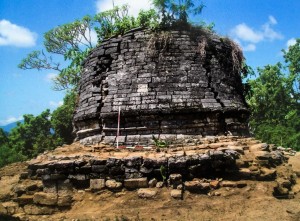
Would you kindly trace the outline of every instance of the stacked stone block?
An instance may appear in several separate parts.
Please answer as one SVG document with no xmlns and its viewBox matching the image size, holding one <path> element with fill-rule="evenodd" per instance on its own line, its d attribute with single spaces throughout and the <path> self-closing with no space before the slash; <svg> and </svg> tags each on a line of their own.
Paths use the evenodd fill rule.
<svg viewBox="0 0 300 221">
<path fill-rule="evenodd" d="M 121 111 L 121 122 L 120 139 L 123 143 L 132 144 L 130 136 L 138 135 L 133 143 L 148 143 L 151 135 L 177 134 L 192 135 L 214 135 L 230 133 L 236 135 L 248 135 L 248 129 L 247 123 L 249 114 L 242 93 L 242 85 L 239 71 L 235 69 L 235 65 L 232 56 L 233 46 L 216 35 L 208 33 L 196 34 L 186 31 L 173 31 L 154 33 L 148 30 L 135 29 L 122 36 L 109 39 L 93 50 L 83 65 L 84 67 L 80 84 L 80 93 L 78 105 L 74 117 L 74 122 L 77 138 L 85 143 L 96 143 L 102 141 L 112 144 L 116 135 L 119 107 Z M 199 47 L 204 38 L 206 43 L 204 49 Z"/>
</svg>

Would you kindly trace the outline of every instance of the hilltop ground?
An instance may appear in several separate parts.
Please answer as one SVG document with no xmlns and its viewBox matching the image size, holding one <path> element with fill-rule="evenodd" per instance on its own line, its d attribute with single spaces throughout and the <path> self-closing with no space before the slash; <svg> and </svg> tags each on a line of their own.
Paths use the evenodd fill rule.
<svg viewBox="0 0 300 221">
<path fill-rule="evenodd" d="M 185 192 L 183 200 L 173 199 L 170 195 L 170 189 L 165 188 L 159 189 L 156 197 L 152 199 L 145 199 L 139 198 L 136 191 L 125 191 L 114 193 L 107 190 L 100 191 L 96 193 L 91 193 L 90 191 L 78 190 L 74 193 L 73 197 L 75 201 L 71 209 L 51 215 L 30 216 L 29 220 L 113 220 L 295 220 L 300 220 L 300 193 L 296 194 L 294 199 L 277 199 L 272 195 L 273 189 L 276 184 L 274 181 L 256 181 L 246 180 L 247 186 L 242 188 L 237 188 L 223 187 L 218 190 L 216 196 L 212 196 L 200 194 L 192 194 Z M 11 188 L 18 182 L 20 173 L 26 169 L 27 163 L 17 163 L 5 167 L 0 170 L 0 200 L 2 201 L 11 195 Z M 295 172 L 300 176 L 300 155 L 298 152 L 295 156 L 291 156 L 288 163 L 291 164 Z M 300 188 L 300 180 L 298 176 L 298 184 L 293 187 L 293 192 L 299 192 Z M 57 153 L 62 153 L 66 151 L 63 149 L 57 149 Z M 77 145 L 72 148 L 76 152 Z M 8 220 L 4 217 L 3 220 Z"/>
</svg>

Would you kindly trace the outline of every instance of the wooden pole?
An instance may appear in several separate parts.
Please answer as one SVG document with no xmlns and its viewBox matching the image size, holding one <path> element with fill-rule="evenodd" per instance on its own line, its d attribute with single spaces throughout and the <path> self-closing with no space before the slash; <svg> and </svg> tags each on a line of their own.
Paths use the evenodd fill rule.
<svg viewBox="0 0 300 221">
<path fill-rule="evenodd" d="M 119 106 L 118 115 L 118 120 L 117 135 L 116 139 L 117 137 L 116 141 L 117 139 L 117 148 L 119 148 L 119 135 L 120 121 L 120 114 L 121 110 Z"/>
</svg>

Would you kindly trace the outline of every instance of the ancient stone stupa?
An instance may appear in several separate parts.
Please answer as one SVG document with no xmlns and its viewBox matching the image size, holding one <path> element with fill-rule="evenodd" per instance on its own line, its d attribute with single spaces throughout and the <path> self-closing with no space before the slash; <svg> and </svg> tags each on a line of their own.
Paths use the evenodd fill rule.
<svg viewBox="0 0 300 221">
<path fill-rule="evenodd" d="M 242 54 L 238 47 L 230 40 L 204 31 L 170 31 L 154 33 L 144 29 L 134 29 L 122 36 L 109 39 L 92 51 L 85 62 L 79 89 L 80 95 L 73 121 L 77 137 L 84 145 L 76 143 L 59 147 L 52 151 L 47 152 L 28 162 L 28 168 L 12 178 L 1 178 L 1 174 L 12 171 L 9 166 L 4 172 L 0 170 L 0 205 L 0 215 L 19 217 L 23 220 L 60 220 L 70 219 L 77 220 L 79 215 L 85 219 L 99 217 L 105 219 L 108 214 L 130 213 L 130 220 L 142 220 L 133 216 L 135 211 L 151 211 L 142 215 L 142 219 L 150 219 L 158 211 L 163 211 L 164 215 L 159 215 L 157 219 L 174 220 L 174 214 L 185 214 L 178 219 L 184 220 L 191 214 L 191 204 L 196 209 L 192 211 L 206 211 L 192 217 L 203 217 L 207 212 L 207 205 L 214 205 L 213 214 L 220 213 L 223 221 L 223 214 L 232 212 L 235 220 L 237 210 L 231 206 L 224 207 L 232 195 L 234 202 L 246 202 L 253 200 L 252 204 L 241 204 L 240 210 L 249 211 L 243 215 L 246 219 L 255 212 L 269 208 L 269 214 L 273 214 L 274 210 L 285 204 L 270 200 L 270 194 L 278 198 L 292 199 L 300 188 L 296 183 L 298 179 L 290 164 L 286 164 L 285 149 L 259 142 L 251 137 L 241 137 L 248 134 L 248 121 L 249 113 L 244 99 L 240 74 Z M 178 211 L 179 207 L 173 205 L 185 205 L 172 202 L 167 196 L 167 191 L 173 199 L 188 199 L 187 209 Z M 115 145 L 118 125 L 120 125 L 120 135 L 117 140 L 125 146 L 118 149 L 104 143 Z M 171 144 L 162 149 L 157 143 L 157 139 L 165 140 Z M 257 204 L 264 201 L 268 205 L 272 202 L 277 203 L 278 207 L 266 207 Z M 141 201 L 133 197 L 136 191 L 138 198 L 155 198 L 151 201 Z M 284 209 L 278 212 L 286 215 L 282 220 L 291 215 Z M 149 148 L 145 146 L 153 143 L 155 139 L 156 148 Z M 190 194 L 206 194 L 202 198 Z M 166 207 L 169 211 L 170 217 L 165 217 Z M 244 209 L 256 205 L 255 210 Z M 230 134 L 238 136 L 213 136 Z M 208 196 L 222 196 L 217 199 Z M 295 198 L 294 205 L 300 204 Z M 98 217 L 94 211 L 100 211 Z M 219 206 L 223 209 L 214 209 Z"/>
<path fill-rule="evenodd" d="M 105 41 L 92 51 L 85 62 L 79 92 L 79 101 L 74 118 L 74 124 L 77 138 L 86 144 L 102 142 L 113 144 L 116 139 L 118 123 L 118 113 L 120 108 L 120 131 L 119 142 L 126 144 L 147 144 L 151 141 L 153 136 L 175 142 L 181 138 L 228 134 L 237 135 L 247 135 L 249 112 L 243 96 L 242 84 L 240 74 L 241 64 L 243 56 L 238 47 L 230 40 L 202 30 L 194 31 L 168 31 L 155 33 L 145 29 L 137 29 L 127 32 L 122 36 L 114 37 Z"/>
</svg>

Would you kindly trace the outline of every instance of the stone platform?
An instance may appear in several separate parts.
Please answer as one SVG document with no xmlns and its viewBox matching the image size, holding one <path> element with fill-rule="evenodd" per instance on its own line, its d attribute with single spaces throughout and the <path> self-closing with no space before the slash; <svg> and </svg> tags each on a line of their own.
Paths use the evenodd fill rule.
<svg viewBox="0 0 300 221">
<path fill-rule="evenodd" d="M 276 168 L 285 162 L 284 154 L 271 145 L 260 142 L 252 138 L 245 138 L 228 136 L 202 138 L 201 144 L 172 148 L 166 147 L 162 148 L 152 147 L 152 149 L 142 150 L 140 146 L 130 149 L 118 149 L 104 145 L 89 147 L 85 147 L 78 144 L 59 148 L 52 152 L 44 154 L 29 162 L 28 171 L 21 174 L 20 183 L 14 187 L 15 195 L 15 200 L 26 213 L 34 213 L 31 207 L 38 208 L 39 213 L 43 214 L 43 208 L 59 207 L 64 208 L 72 206 L 72 191 L 77 190 L 84 190 L 97 191 L 105 189 L 112 191 L 120 191 L 124 188 L 130 190 L 142 188 L 151 188 L 169 186 L 174 188 L 173 197 L 178 197 L 186 191 L 209 194 L 222 186 L 242 187 L 246 184 L 241 180 L 252 180 L 267 181 L 278 180 L 278 186 L 274 191 L 275 196 L 282 197 L 292 197 L 290 190 L 293 184 L 293 176 L 284 179 L 278 174 Z M 144 197 L 151 196 L 151 190 L 139 190 L 139 196 Z"/>
<path fill-rule="evenodd" d="M 70 209 L 77 199 L 73 198 L 73 194 L 81 191 L 99 194 L 104 190 L 116 193 L 137 190 L 137 196 L 143 198 L 155 198 L 159 188 L 170 188 L 170 198 L 182 199 L 186 191 L 192 194 L 204 194 L 212 196 L 222 195 L 220 191 L 224 188 L 243 188 L 248 185 L 248 181 L 255 182 L 276 182 L 274 188 L 273 195 L 278 198 L 293 198 L 295 193 L 292 189 L 297 177 L 290 166 L 286 164 L 287 156 L 283 149 L 257 141 L 253 138 L 248 138 L 229 136 L 211 136 L 199 140 L 197 144 L 188 146 L 184 145 L 175 147 L 162 147 L 152 146 L 145 148 L 138 146 L 127 149 L 122 147 L 118 149 L 108 145 L 83 146 L 78 143 L 67 146 L 60 147 L 51 152 L 45 153 L 30 161 L 26 172 L 21 173 L 19 182 L 12 187 L 12 194 L 5 199 L 0 206 L 0 212 L 10 215 L 20 214 L 35 215 L 47 215 Z"/>
</svg>

